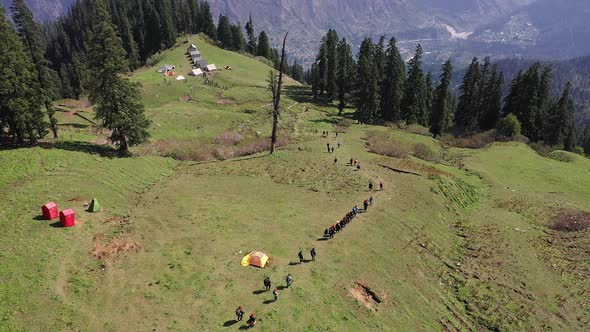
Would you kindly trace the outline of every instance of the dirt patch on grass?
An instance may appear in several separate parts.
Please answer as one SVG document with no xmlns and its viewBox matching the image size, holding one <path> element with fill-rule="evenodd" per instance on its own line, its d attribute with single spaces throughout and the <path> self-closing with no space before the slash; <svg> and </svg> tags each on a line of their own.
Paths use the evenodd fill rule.
<svg viewBox="0 0 590 332">
<path fill-rule="evenodd" d="M 104 237 L 103 233 L 98 233 L 93 236 L 93 244 L 92 253 L 96 258 L 104 260 L 111 258 L 115 256 L 123 253 L 137 251 L 141 249 L 144 246 L 139 242 L 126 239 L 114 239 L 106 243 L 103 243 Z"/>
<path fill-rule="evenodd" d="M 124 220 L 122 217 L 115 216 L 110 218 L 109 218 L 104 221 L 103 223 L 121 222 Z"/>
<path fill-rule="evenodd" d="M 224 96 L 220 93 L 218 93 L 217 96 L 217 104 L 222 105 L 236 105 L 237 103 L 234 99 L 222 97 Z"/>
<path fill-rule="evenodd" d="M 369 287 L 366 282 L 361 280 L 357 280 L 354 284 L 354 286 L 349 289 L 349 294 L 357 300 L 367 308 L 374 311 L 378 311 L 378 306 L 385 301 L 385 296 L 384 291 L 378 294 Z"/>
<path fill-rule="evenodd" d="M 586 212 L 578 211 L 569 211 L 560 214 L 554 217 L 549 227 L 553 230 L 565 232 L 575 232 L 582 231 L 586 230 L 590 228 L 590 213 Z"/>
</svg>

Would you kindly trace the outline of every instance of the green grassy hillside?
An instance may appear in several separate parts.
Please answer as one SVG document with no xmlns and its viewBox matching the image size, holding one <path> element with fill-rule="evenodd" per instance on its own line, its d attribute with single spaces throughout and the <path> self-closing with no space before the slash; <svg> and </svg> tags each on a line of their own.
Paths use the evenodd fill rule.
<svg viewBox="0 0 590 332">
<path fill-rule="evenodd" d="M 244 329 L 244 324 L 233 321 L 235 307 L 243 305 L 247 315 L 254 311 L 259 319 L 256 331 L 333 331 L 584 330 L 590 323 L 588 310 L 590 230 L 564 232 L 550 226 L 556 216 L 577 222 L 590 221 L 581 211 L 590 211 L 590 160 L 582 157 L 546 159 L 521 143 L 498 143 L 479 150 L 455 149 L 425 136 L 391 128 L 357 125 L 338 117 L 336 108 L 310 104 L 306 89 L 293 82 L 286 87 L 281 134 L 291 142 L 271 157 L 264 153 L 232 158 L 234 151 L 267 141 L 270 125 L 265 78 L 270 68 L 258 60 L 216 48 L 199 37 L 193 39 L 208 62 L 234 69 L 217 73 L 213 80 L 226 89 L 202 84 L 202 78 L 187 77 L 188 82 L 165 82 L 153 67 L 139 70 L 131 78 L 143 83 L 146 111 L 153 122 L 151 142 L 133 149 L 135 157 L 119 159 L 104 142 L 104 136 L 73 111 L 92 119 L 92 108 L 80 101 L 61 101 L 61 139 L 37 147 L 0 151 L 0 331 L 204 331 Z M 77 211 L 78 224 L 69 230 L 39 218 L 41 205 L 50 200 Z M 376 202 L 330 241 L 319 241 L 324 230 L 369 196 L 374 196 Z M 185 75 L 189 65 L 182 39 L 176 48 L 164 53 L 161 63 L 177 65 L 176 72 Z M 241 258 L 251 250 L 262 250 L 272 258 L 266 269 L 240 266 Z M 287 273 L 294 275 L 294 286 L 280 290 L 279 302 L 272 302 L 272 293 L 261 291 L 263 276 L 270 276 L 274 287 L 283 285 Z M 394 147 L 406 157 L 388 157 L 372 152 L 377 141 L 382 149 Z M 96 196 L 104 210 L 92 214 L 84 211 L 84 203 Z M 311 247 L 318 251 L 317 261 L 298 264 L 299 249 L 308 257 Z M 243 138 L 239 143 L 214 140 L 223 133 L 239 133 Z M 368 182 L 385 183 L 384 191 L 368 191 Z M 350 158 L 361 160 L 361 171 L 346 164 Z M 225 152 L 228 161 L 203 162 L 197 160 L 220 159 Z M 332 154 L 327 152 L 326 144 L 339 145 Z M 191 94 L 194 102 L 181 98 Z M 328 129 L 329 139 L 320 135 Z"/>
</svg>

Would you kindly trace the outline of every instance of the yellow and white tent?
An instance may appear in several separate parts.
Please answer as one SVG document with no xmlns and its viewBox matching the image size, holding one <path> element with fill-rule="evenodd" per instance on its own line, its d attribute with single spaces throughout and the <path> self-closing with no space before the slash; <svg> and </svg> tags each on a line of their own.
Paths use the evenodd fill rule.
<svg viewBox="0 0 590 332">
<path fill-rule="evenodd" d="M 255 266 L 260 268 L 264 268 L 267 263 L 268 263 L 269 257 L 265 254 L 262 252 L 254 251 L 243 257 L 241 264 L 242 266 L 246 266 L 250 265 Z"/>
</svg>

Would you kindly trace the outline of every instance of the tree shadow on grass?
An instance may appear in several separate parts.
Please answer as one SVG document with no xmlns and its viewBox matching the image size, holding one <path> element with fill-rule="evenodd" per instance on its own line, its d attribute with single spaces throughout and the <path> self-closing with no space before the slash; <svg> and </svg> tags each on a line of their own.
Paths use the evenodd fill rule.
<svg viewBox="0 0 590 332">
<path fill-rule="evenodd" d="M 38 146 L 44 149 L 56 149 L 69 151 L 82 152 L 108 158 L 122 158 L 132 156 L 127 152 L 122 152 L 113 148 L 109 146 L 94 144 L 89 142 L 77 141 L 65 141 L 67 142 L 44 143 L 39 144 Z"/>
<path fill-rule="evenodd" d="M 224 327 L 228 327 L 233 325 L 237 323 L 238 323 L 238 321 L 234 319 L 235 320 L 230 320 L 226 321 L 223 325 Z"/>
</svg>

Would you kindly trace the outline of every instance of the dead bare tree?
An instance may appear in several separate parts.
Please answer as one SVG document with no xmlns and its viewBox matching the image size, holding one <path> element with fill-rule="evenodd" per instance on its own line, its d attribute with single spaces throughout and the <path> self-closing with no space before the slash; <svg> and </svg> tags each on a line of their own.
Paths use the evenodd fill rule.
<svg viewBox="0 0 590 332">
<path fill-rule="evenodd" d="M 285 57 L 285 49 L 288 32 L 284 36 L 282 47 L 280 64 L 279 68 L 279 72 L 278 83 L 276 80 L 276 75 L 271 71 L 269 79 L 269 88 L 271 89 L 273 97 L 273 110 L 272 112 L 273 122 L 271 140 L 270 154 L 273 154 L 276 148 L 279 114 L 280 116 L 280 102 L 282 89 L 283 79 L 283 72 Z"/>
</svg>

